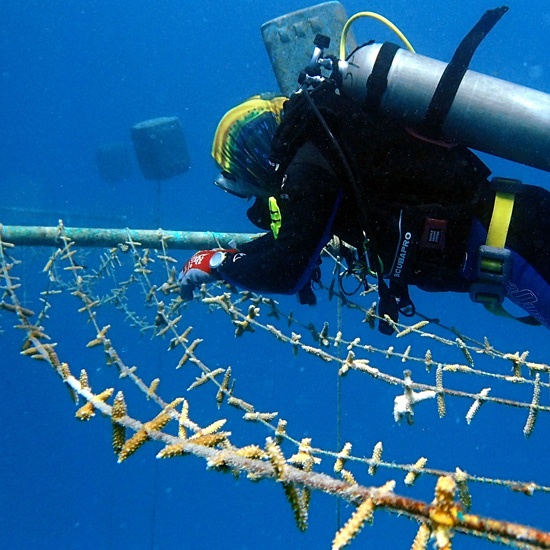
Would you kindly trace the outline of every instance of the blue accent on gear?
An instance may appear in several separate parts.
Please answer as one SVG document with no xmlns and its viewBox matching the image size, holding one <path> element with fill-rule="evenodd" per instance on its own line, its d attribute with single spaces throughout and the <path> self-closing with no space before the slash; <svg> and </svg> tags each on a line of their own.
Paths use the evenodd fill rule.
<svg viewBox="0 0 550 550">
<path fill-rule="evenodd" d="M 510 279 L 505 285 L 505 296 L 549 329 L 550 327 L 550 284 L 519 254 L 512 249 L 512 266 Z M 474 282 L 476 273 L 477 251 L 479 246 L 485 244 L 488 233 L 479 220 L 474 219 L 467 246 L 467 257 L 461 275 L 468 280 Z"/>
</svg>

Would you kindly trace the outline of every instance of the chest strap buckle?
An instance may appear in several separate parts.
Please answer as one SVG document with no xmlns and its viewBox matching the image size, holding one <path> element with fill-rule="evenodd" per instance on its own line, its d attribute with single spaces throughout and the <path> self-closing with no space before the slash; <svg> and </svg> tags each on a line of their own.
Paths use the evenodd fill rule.
<svg viewBox="0 0 550 550">
<path fill-rule="evenodd" d="M 500 304 L 504 301 L 505 295 L 504 283 L 510 280 L 512 259 L 510 250 L 503 248 L 481 245 L 478 250 L 477 265 L 476 271 L 477 281 L 470 286 L 469 291 L 471 299 L 475 302 L 491 304 Z"/>
<path fill-rule="evenodd" d="M 505 248 L 509 227 L 514 206 L 515 195 L 522 191 L 522 181 L 495 177 L 490 183 L 495 192 L 495 200 L 487 237 L 486 244 L 479 247 L 477 256 L 476 281 L 469 288 L 470 297 L 475 302 L 479 302 L 488 305 L 500 305 L 505 300 L 505 284 L 509 281 L 511 276 L 512 260 L 511 251 Z"/>
</svg>

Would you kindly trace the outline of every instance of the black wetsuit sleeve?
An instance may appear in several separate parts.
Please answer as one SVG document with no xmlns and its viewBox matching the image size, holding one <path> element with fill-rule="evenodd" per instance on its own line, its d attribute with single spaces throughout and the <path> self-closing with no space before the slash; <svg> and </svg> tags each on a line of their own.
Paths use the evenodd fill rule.
<svg viewBox="0 0 550 550">
<path fill-rule="evenodd" d="M 256 291 L 283 294 L 293 294 L 300 290 L 308 281 L 318 262 L 320 251 L 332 236 L 332 224 L 339 205 L 341 192 L 332 172 L 320 163 L 316 163 L 311 158 L 307 161 L 295 159 L 289 166 L 278 204 L 281 211 L 282 223 L 277 240 L 270 233 L 240 247 L 240 251 L 244 254 L 236 259 L 229 258 L 221 267 L 219 271 L 221 278 L 237 286 Z"/>
</svg>

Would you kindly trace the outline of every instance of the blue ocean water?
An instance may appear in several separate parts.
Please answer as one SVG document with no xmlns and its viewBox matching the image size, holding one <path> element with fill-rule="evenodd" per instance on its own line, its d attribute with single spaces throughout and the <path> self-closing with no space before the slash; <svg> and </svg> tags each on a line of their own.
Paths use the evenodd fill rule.
<svg viewBox="0 0 550 550">
<path fill-rule="evenodd" d="M 31 0 L 3 6 L 0 34 L 2 103 L 0 173 L 0 223 L 56 225 L 60 217 L 67 225 L 229 231 L 253 231 L 245 216 L 246 205 L 210 184 L 215 171 L 210 156 L 211 140 L 219 118 L 229 108 L 252 94 L 277 89 L 259 29 L 264 21 L 314 4 L 295 0 L 264 3 L 251 0 L 190 2 L 98 1 L 54 3 Z M 150 443 L 120 466 L 112 452 L 107 420 L 98 416 L 88 423 L 78 423 L 68 393 L 51 370 L 20 356 L 21 335 L 12 329 L 13 319 L 3 311 L 0 317 L 0 352 L 3 374 L 0 390 L 0 547 L 10 549 L 169 548 L 329 548 L 337 526 L 336 499 L 322 494 L 312 496 L 309 531 L 299 533 L 281 488 L 268 481 L 258 483 L 206 471 L 204 462 L 191 457 L 156 462 L 157 445 Z M 342 416 L 341 441 L 353 441 L 353 454 L 369 457 L 376 442 L 383 440 L 385 459 L 408 464 L 425 455 L 432 468 L 454 471 L 457 466 L 475 475 L 547 484 L 548 414 L 540 414 L 530 440 L 522 435 L 527 411 L 486 404 L 470 426 L 463 420 L 470 402 L 447 399 L 447 416 L 440 420 L 434 403 L 419 408 L 414 426 L 394 424 L 391 410 L 397 389 L 352 372 L 341 384 Z M 337 370 L 301 354 L 296 358 L 270 336 L 258 333 L 235 340 L 232 327 L 221 313 L 209 313 L 197 303 L 185 310 L 186 321 L 202 339 L 201 358 L 210 366 L 232 366 L 239 391 L 265 411 L 279 411 L 295 438 L 313 437 L 313 445 L 337 451 Z M 547 59 L 550 7 L 545 0 L 511 0 L 510 10 L 474 54 L 472 69 L 544 91 L 550 90 L 550 70 Z M 112 185 L 99 178 L 94 155 L 98 145 L 118 141 L 129 142 L 129 129 L 134 123 L 159 116 L 178 116 L 183 125 L 192 162 L 191 170 L 158 186 L 141 178 L 136 163 L 131 179 Z M 489 6 L 478 0 L 424 2 L 347 0 L 344 4 L 349 15 L 364 10 L 380 12 L 400 26 L 419 53 L 447 61 L 464 35 Z M 529 350 L 532 361 L 549 363 L 548 330 L 526 327 L 491 316 L 462 296 L 413 294 L 418 309 L 480 340 L 486 335 L 495 348 L 511 352 Z M 168 399 L 181 395 L 197 374 L 190 369 L 174 372 L 174 358 L 166 353 L 167 341 L 151 341 L 116 317 L 111 336 L 128 364 L 137 364 L 144 380 L 161 377 L 160 393 Z M 69 358 L 74 372 L 86 367 L 94 384 L 122 386 L 101 355 L 81 351 L 93 333 L 75 313 L 77 307 L 53 310 L 48 325 L 57 340 L 60 356 Z M 539 493 L 530 498 L 506 489 L 472 484 L 474 513 L 525 523 L 548 530 L 548 497 Z M 357 547 L 405 549 L 411 546 L 417 525 L 381 511 L 354 543 Z M 267 434 L 260 426 L 241 427 L 233 410 L 218 411 L 208 389 L 191 400 L 191 418 L 205 425 L 222 415 L 235 423 L 234 444 L 261 443 Z M 40 272 L 47 256 L 29 249 L 17 251 L 24 303 L 34 305 L 45 284 Z M 299 308 L 294 299 L 281 299 L 281 306 L 319 327 L 328 319 L 334 334 L 335 304 L 322 295 L 317 309 Z M 484 155 L 493 173 L 548 187 L 548 174 Z M 344 312 L 344 332 L 380 348 L 398 344 L 369 330 L 353 312 Z M 532 391 L 479 378 L 468 391 L 492 385 L 495 394 L 530 402 Z M 424 476 L 411 490 L 400 481 L 395 491 L 430 501 L 434 479 Z M 391 38 L 378 24 L 359 21 L 353 29 L 362 40 Z M 145 419 L 156 414 L 154 407 L 128 389 L 129 412 Z M 363 466 L 353 470 L 360 483 L 380 485 L 397 474 L 382 470 L 372 479 Z M 489 548 L 491 543 L 457 536 L 455 548 Z M 407 366 L 396 361 L 375 365 L 399 377 Z M 421 367 L 412 379 L 434 381 Z M 344 521 L 353 509 L 343 502 L 339 512 Z M 543 390 L 540 404 L 548 404 L 548 389 Z M 188 254 L 176 254 L 183 263 Z"/>
</svg>

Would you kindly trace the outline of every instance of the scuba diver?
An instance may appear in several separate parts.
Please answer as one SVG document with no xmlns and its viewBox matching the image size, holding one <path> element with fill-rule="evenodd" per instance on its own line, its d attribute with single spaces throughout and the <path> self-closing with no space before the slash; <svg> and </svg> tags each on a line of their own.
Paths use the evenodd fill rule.
<svg viewBox="0 0 550 550">
<path fill-rule="evenodd" d="M 312 284 L 318 280 L 321 251 L 335 235 L 342 244 L 340 252 L 348 267 L 348 272 L 359 276 L 367 289 L 366 275 L 376 276 L 379 296 L 380 331 L 391 335 L 395 329 L 383 318 L 386 314 L 396 323 L 400 313 L 408 317 L 416 313 L 407 288 L 412 285 L 426 291 L 468 292 L 472 299 L 498 315 L 510 316 L 501 304 L 506 297 L 527 312 L 520 322 L 550 326 L 550 247 L 546 246 L 550 228 L 550 192 L 509 178 L 492 177 L 486 165 L 465 145 L 437 138 L 438 133 L 416 131 L 343 93 L 338 78 L 320 78 L 318 70 L 301 76 L 302 86 L 289 98 L 271 95 L 255 96 L 227 112 L 218 125 L 211 154 L 221 171 L 214 184 L 241 198 L 254 201 L 247 213 L 249 220 L 268 233 L 235 249 L 200 251 L 187 262 L 179 277 L 181 297 L 191 300 L 195 286 L 218 280 L 252 291 L 297 295 L 302 304 L 315 304 Z"/>
</svg>

